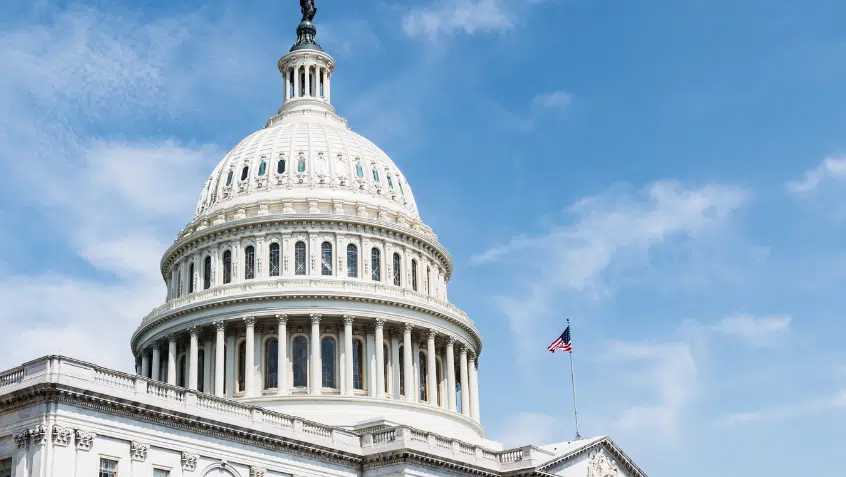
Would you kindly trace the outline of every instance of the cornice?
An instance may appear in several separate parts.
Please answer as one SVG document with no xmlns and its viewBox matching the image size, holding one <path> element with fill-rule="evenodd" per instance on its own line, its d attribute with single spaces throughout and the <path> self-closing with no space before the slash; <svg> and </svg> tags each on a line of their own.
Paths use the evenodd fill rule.
<svg viewBox="0 0 846 477">
<path fill-rule="evenodd" d="M 435 457 L 425 454 L 412 451 L 404 451 L 399 453 L 393 453 L 389 452 L 367 456 L 363 459 L 362 470 L 369 470 L 376 469 L 394 465 L 410 463 L 422 465 L 433 469 L 440 470 L 447 469 L 456 472 L 472 475 L 488 477 L 498 477 L 502 474 L 490 470 L 447 459 L 440 457 Z"/>
</svg>

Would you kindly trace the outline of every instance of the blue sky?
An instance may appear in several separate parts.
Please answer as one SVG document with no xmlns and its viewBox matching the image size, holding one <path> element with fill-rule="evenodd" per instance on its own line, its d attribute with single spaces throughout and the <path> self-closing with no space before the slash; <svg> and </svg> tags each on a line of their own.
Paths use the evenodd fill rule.
<svg viewBox="0 0 846 477">
<path fill-rule="evenodd" d="M 435 0 L 364 2 L 318 0 L 319 41 L 337 60 L 332 102 L 353 128 L 384 148 L 409 178 L 423 217 L 450 250 L 456 264 L 449 297 L 471 315 L 486 338 L 480 368 L 482 419 L 491 437 L 512 444 L 564 441 L 573 435 L 567 357 L 544 350 L 571 318 L 583 435 L 610 434 L 650 476 L 834 475 L 839 444 L 846 441 L 846 353 L 843 349 L 846 263 L 842 242 L 846 217 L 846 37 L 841 26 L 846 5 L 832 0 L 774 1 Z M 274 64 L 293 42 L 299 7 L 292 1 L 182 2 L 14 2 L 0 18 L 0 168 L 6 180 L 0 190 L 0 321 L 7 335 L 0 368 L 55 351 L 128 371 L 132 365 L 127 339 L 143 315 L 164 299 L 165 289 L 157 270 L 160 255 L 190 218 L 204 179 L 229 147 L 261 126 L 281 103 L 280 78 Z"/>
</svg>

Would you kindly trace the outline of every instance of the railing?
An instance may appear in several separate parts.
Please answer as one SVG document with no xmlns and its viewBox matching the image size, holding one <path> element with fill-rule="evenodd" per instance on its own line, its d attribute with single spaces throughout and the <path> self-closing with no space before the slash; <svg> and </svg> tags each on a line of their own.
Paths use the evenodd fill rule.
<svg viewBox="0 0 846 477">
<path fill-rule="evenodd" d="M 264 410 L 263 421 L 264 422 L 271 426 L 284 429 L 294 429 L 294 419 L 291 417 L 276 413 L 271 412 Z"/>
<path fill-rule="evenodd" d="M 184 402 L 185 396 L 185 389 L 161 383 L 154 382 L 150 381 L 147 386 L 147 394 L 155 396 L 164 399 L 177 402 Z"/>
<path fill-rule="evenodd" d="M 452 447 L 452 441 L 446 439 L 439 436 L 434 436 L 435 446 L 440 448 L 447 449 L 451 449 Z"/>
<path fill-rule="evenodd" d="M 411 439 L 414 443 L 415 442 L 427 443 L 427 437 L 425 433 L 420 431 L 415 430 L 411 430 Z"/>
<path fill-rule="evenodd" d="M 238 417 L 246 418 L 250 418 L 250 409 L 244 406 L 232 401 L 208 395 L 199 395 L 197 402 L 198 407 Z"/>
<path fill-rule="evenodd" d="M 462 454 L 468 455 L 472 456 L 475 455 L 475 448 L 470 446 L 463 443 L 459 443 L 458 448 L 459 446 L 459 452 Z"/>
<path fill-rule="evenodd" d="M 0 388 L 2 388 L 16 384 L 22 382 L 25 375 L 25 368 L 21 367 L 0 374 Z"/>
<path fill-rule="evenodd" d="M 128 374 L 116 372 L 100 368 L 96 368 L 95 371 L 95 382 L 109 386 L 130 390 L 135 389 L 134 377 Z"/>
<path fill-rule="evenodd" d="M 503 464 L 507 464 L 515 462 L 522 461 L 524 457 L 523 449 L 512 450 L 506 451 L 499 453 L 499 462 Z"/>
<path fill-rule="evenodd" d="M 489 450 L 482 448 L 481 449 L 481 455 L 483 459 L 491 460 L 493 461 L 497 461 L 497 454 Z"/>
<path fill-rule="evenodd" d="M 322 425 L 316 423 L 308 422 L 303 422 L 303 431 L 305 433 L 322 437 L 331 438 L 331 427 Z"/>
<path fill-rule="evenodd" d="M 382 297 L 386 296 L 413 302 L 451 316 L 472 326 L 472 322 L 466 313 L 451 303 L 447 301 L 408 289 L 371 282 L 343 279 L 309 278 L 275 278 L 266 280 L 252 280 L 240 283 L 230 284 L 215 287 L 192 294 L 188 296 L 170 300 L 166 303 L 154 309 L 143 319 L 141 323 L 146 323 L 176 309 L 213 299 L 236 296 L 250 292 L 301 292 L 305 290 L 313 290 L 317 292 L 322 290 L 343 291 L 373 295 Z"/>
<path fill-rule="evenodd" d="M 389 429 L 389 430 L 378 432 L 373 435 L 373 440 L 374 444 L 381 444 L 389 442 L 392 442 L 396 440 L 396 429 Z"/>
</svg>

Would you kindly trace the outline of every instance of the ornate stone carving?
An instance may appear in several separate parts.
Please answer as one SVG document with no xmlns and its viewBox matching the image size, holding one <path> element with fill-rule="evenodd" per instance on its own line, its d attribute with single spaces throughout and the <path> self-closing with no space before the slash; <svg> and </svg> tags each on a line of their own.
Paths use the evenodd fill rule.
<svg viewBox="0 0 846 477">
<path fill-rule="evenodd" d="M 343 317 L 344 325 L 347 326 L 347 325 L 352 326 L 355 316 L 353 315 L 344 315 Z"/>
<path fill-rule="evenodd" d="M 132 460 L 144 462 L 146 460 L 149 448 L 148 444 L 144 444 L 133 440 L 130 444 L 130 452 Z"/>
<path fill-rule="evenodd" d="M 197 454 L 193 454 L 185 452 L 182 452 L 181 461 L 183 470 L 192 471 L 196 470 L 196 468 L 199 457 Z"/>
<path fill-rule="evenodd" d="M 286 314 L 278 314 L 274 316 L 278 319 L 277 320 L 280 327 L 280 328 L 286 326 L 288 321 L 288 315 Z"/>
<path fill-rule="evenodd" d="M 265 477 L 266 471 L 265 469 L 254 466 L 250 466 L 250 477 Z"/>
<path fill-rule="evenodd" d="M 375 320 L 375 327 L 378 328 L 383 328 L 386 320 L 379 318 Z"/>
<path fill-rule="evenodd" d="M 310 200 L 308 201 L 309 205 L 309 213 L 312 214 L 319 214 L 320 212 L 318 205 L 320 203 L 316 200 Z"/>
<path fill-rule="evenodd" d="M 411 333 L 413 329 L 413 325 L 412 325 L 409 323 L 405 323 L 404 328 L 404 333 Z"/>
<path fill-rule="evenodd" d="M 96 435 L 95 433 L 80 429 L 75 430 L 75 437 L 76 449 L 84 451 L 89 451 L 91 448 Z"/>
<path fill-rule="evenodd" d="M 232 218 L 235 220 L 239 220 L 246 219 L 247 217 L 245 208 L 239 208 L 236 212 L 235 216 Z"/>
<path fill-rule="evenodd" d="M 362 205 L 359 205 L 357 208 L 357 216 L 362 217 L 367 217 L 367 210 L 366 206 Z"/>
<path fill-rule="evenodd" d="M 266 203 L 261 203 L 259 204 L 259 208 L 258 215 L 260 216 L 264 216 L 269 215 L 269 205 Z"/>
<path fill-rule="evenodd" d="M 64 447 L 69 446 L 72 439 L 74 433 L 73 429 L 64 427 L 59 425 L 54 425 L 52 431 L 52 436 L 53 444 L 57 446 Z"/>
<path fill-rule="evenodd" d="M 217 321 L 213 323 L 217 331 L 225 331 L 226 327 L 226 322 L 224 321 Z"/>
<path fill-rule="evenodd" d="M 334 201 L 333 208 L 333 213 L 336 215 L 343 215 L 344 213 L 344 205 L 342 201 Z"/>
<path fill-rule="evenodd" d="M 322 317 L 322 315 L 320 314 L 315 313 L 310 315 L 311 322 L 314 326 L 314 324 L 319 325 Z"/>
<path fill-rule="evenodd" d="M 287 201 L 283 203 L 283 214 L 293 214 L 295 213 L 293 201 Z"/>
<path fill-rule="evenodd" d="M 48 433 L 47 426 L 43 425 L 39 425 L 29 430 L 31 442 L 32 445 L 43 445 L 47 443 Z"/>
<path fill-rule="evenodd" d="M 29 442 L 29 434 L 28 430 L 26 430 L 15 433 L 13 437 L 18 449 L 22 449 L 28 446 Z"/>
<path fill-rule="evenodd" d="M 255 326 L 255 322 L 256 320 L 254 316 L 249 316 L 244 318 L 244 323 L 245 321 L 246 326 L 250 327 L 251 326 Z"/>
<path fill-rule="evenodd" d="M 588 467 L 586 477 L 618 477 L 619 473 L 617 463 L 605 454 L 602 449 L 599 449 L 590 454 L 588 461 Z"/>
<path fill-rule="evenodd" d="M 428 332 L 428 339 L 430 339 L 434 340 L 436 337 L 437 336 L 437 332 L 434 330 L 430 329 Z"/>
</svg>

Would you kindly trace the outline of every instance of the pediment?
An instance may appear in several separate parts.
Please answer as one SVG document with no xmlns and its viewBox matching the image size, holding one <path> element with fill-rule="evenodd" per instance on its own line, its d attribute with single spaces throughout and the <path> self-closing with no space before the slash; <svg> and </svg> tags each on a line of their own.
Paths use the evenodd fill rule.
<svg viewBox="0 0 846 477">
<path fill-rule="evenodd" d="M 636 468 L 632 468 L 620 452 L 617 452 L 613 443 L 602 441 L 568 453 L 553 459 L 546 465 L 539 468 L 545 473 L 565 477 L 646 477 Z"/>
</svg>

